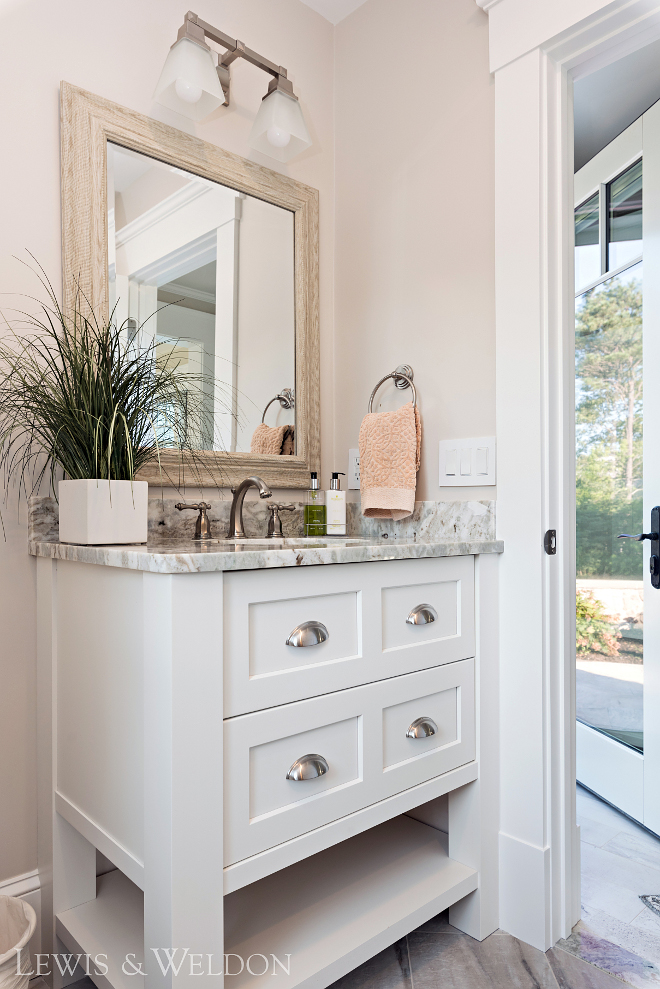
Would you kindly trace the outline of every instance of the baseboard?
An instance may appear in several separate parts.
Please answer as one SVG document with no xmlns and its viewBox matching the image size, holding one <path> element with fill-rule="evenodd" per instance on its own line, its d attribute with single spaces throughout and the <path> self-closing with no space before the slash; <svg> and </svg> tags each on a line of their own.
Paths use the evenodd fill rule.
<svg viewBox="0 0 660 989">
<path fill-rule="evenodd" d="M 500 879 L 499 922 L 502 930 L 543 951 L 551 947 L 547 899 L 550 876 L 550 849 L 533 845 L 500 831 L 499 840 L 499 873 Z"/>
<path fill-rule="evenodd" d="M 5 895 L 21 897 L 25 894 L 32 892 L 40 888 L 40 881 L 38 871 L 36 869 L 32 871 L 6 880 L 0 881 L 0 895 Z"/>
</svg>

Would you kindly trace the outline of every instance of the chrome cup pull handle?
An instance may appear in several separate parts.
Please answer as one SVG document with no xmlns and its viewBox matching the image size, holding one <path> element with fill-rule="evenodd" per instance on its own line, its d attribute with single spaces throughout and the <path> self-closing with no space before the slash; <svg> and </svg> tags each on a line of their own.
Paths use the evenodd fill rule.
<svg viewBox="0 0 660 989">
<path fill-rule="evenodd" d="M 412 609 L 405 622 L 412 625 L 423 625 L 432 623 L 436 621 L 438 617 L 437 612 L 433 606 L 429 604 L 421 604 Z"/>
<path fill-rule="evenodd" d="M 408 728 L 405 737 L 415 739 L 429 737 L 438 733 L 438 726 L 432 718 L 428 717 L 420 717 L 413 721 Z"/>
<path fill-rule="evenodd" d="M 301 781 L 315 779 L 325 775 L 329 770 L 329 766 L 327 760 L 322 756 L 318 754 L 307 754 L 297 759 L 292 765 L 286 775 L 286 780 Z"/>
<path fill-rule="evenodd" d="M 324 624 L 318 621 L 307 621 L 295 627 L 290 634 L 286 641 L 286 645 L 296 647 L 305 647 L 317 645 L 329 639 L 329 634 L 328 630 Z"/>
</svg>

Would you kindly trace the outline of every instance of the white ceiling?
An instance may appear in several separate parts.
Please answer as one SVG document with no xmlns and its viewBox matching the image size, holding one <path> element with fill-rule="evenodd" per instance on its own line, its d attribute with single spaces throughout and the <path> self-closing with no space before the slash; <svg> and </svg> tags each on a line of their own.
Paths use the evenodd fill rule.
<svg viewBox="0 0 660 989">
<path fill-rule="evenodd" d="M 319 13 L 334 25 L 338 23 L 363 4 L 367 0 L 302 0 L 302 2 Z"/>
</svg>

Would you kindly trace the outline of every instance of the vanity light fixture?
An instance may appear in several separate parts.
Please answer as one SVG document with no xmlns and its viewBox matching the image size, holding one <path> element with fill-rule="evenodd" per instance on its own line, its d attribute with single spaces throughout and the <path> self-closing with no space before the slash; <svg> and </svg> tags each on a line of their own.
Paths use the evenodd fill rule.
<svg viewBox="0 0 660 989">
<path fill-rule="evenodd" d="M 194 120 L 202 120 L 220 105 L 229 105 L 230 78 L 229 67 L 236 58 L 243 58 L 272 76 L 267 93 L 263 98 L 249 137 L 250 147 L 285 163 L 308 147 L 312 142 L 298 101 L 284 67 L 278 66 L 249 49 L 243 43 L 228 36 L 189 11 L 186 15 L 176 41 L 169 52 L 154 94 L 154 99 L 159 103 Z M 217 67 L 206 39 L 210 39 L 227 50 L 219 59 Z"/>
</svg>

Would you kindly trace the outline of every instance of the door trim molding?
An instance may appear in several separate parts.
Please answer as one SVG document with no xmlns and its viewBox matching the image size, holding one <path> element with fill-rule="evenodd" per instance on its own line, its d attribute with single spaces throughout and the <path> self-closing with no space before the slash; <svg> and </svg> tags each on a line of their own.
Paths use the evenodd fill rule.
<svg viewBox="0 0 660 989">
<path fill-rule="evenodd" d="M 544 950 L 569 933 L 579 917 L 579 833 L 575 823 L 574 491 L 573 244 L 573 149 L 572 80 L 660 38 L 660 0 L 539 0 L 502 0 L 489 9 L 491 67 L 495 74 L 496 357 L 498 457 L 498 537 L 506 541 L 500 569 L 501 758 L 500 927 Z M 548 558 L 543 552 L 543 533 L 550 527 L 558 530 L 558 555 Z M 540 857 L 538 868 L 526 871 L 531 847 Z"/>
</svg>

